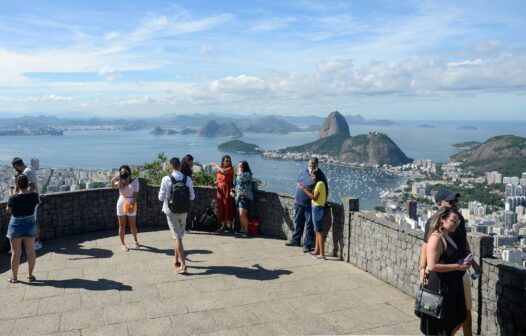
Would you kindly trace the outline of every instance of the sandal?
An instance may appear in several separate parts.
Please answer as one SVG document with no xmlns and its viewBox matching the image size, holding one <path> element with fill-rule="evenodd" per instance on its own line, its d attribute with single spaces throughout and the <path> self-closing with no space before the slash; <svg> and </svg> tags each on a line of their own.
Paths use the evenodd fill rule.
<svg viewBox="0 0 526 336">
<path fill-rule="evenodd" d="M 32 282 L 36 280 L 37 279 L 33 276 L 28 276 L 27 279 L 28 282 Z"/>
<path fill-rule="evenodd" d="M 18 283 L 18 282 L 17 278 L 16 278 L 11 277 L 6 280 L 10 283 Z"/>
<path fill-rule="evenodd" d="M 127 247 L 127 246 L 124 245 L 121 247 L 121 251 L 126 252 L 130 251 L 129 250 Z"/>
<path fill-rule="evenodd" d="M 135 246 L 136 248 L 140 248 L 141 246 L 136 240 L 135 242 Z"/>
<path fill-rule="evenodd" d="M 176 273 L 181 274 L 185 274 L 186 272 L 186 266 L 182 267 L 183 266 L 179 267 L 176 271 Z"/>
</svg>

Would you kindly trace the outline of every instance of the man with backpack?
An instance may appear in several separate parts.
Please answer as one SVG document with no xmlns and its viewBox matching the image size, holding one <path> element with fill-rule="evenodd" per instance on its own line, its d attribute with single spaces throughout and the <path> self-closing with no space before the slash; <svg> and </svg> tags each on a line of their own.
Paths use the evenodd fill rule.
<svg viewBox="0 0 526 336">
<path fill-rule="evenodd" d="M 172 234 L 172 239 L 175 240 L 175 252 L 174 267 L 176 267 L 176 272 L 182 274 L 186 273 L 186 268 L 184 250 L 182 240 L 185 230 L 187 214 L 190 207 L 190 201 L 194 200 L 195 196 L 192 179 L 180 172 L 181 163 L 179 159 L 175 157 L 169 160 L 172 169 L 172 173 L 162 179 L 158 197 L 160 201 L 164 201 L 162 211 L 166 214 L 168 225 Z M 178 263 L 181 265 L 177 268 Z"/>
</svg>

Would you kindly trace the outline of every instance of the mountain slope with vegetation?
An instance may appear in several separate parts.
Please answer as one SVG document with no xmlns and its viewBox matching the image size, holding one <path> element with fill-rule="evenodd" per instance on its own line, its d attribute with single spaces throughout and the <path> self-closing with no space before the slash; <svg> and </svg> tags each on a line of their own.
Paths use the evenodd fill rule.
<svg viewBox="0 0 526 336">
<path fill-rule="evenodd" d="M 462 162 L 462 168 L 473 171 L 480 174 L 490 171 L 496 170 L 506 175 L 513 176 L 520 176 L 522 172 L 526 171 L 526 138 L 512 135 L 503 135 L 491 138 L 484 142 L 470 149 L 465 150 L 452 156 L 451 160 Z"/>
</svg>

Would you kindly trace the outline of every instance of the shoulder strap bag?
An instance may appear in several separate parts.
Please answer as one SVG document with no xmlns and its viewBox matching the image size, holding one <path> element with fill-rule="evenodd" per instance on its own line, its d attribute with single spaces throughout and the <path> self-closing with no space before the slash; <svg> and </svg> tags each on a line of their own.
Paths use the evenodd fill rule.
<svg viewBox="0 0 526 336">
<path fill-rule="evenodd" d="M 426 288 L 421 283 L 417 293 L 415 303 L 415 314 L 420 318 L 422 313 L 433 317 L 439 319 L 443 318 L 444 314 L 443 309 L 443 304 L 444 298 L 442 292 L 441 282 L 439 276 L 439 291 L 437 292 L 431 290 Z M 444 250 L 442 256 L 446 253 L 447 246 L 443 237 L 444 236 L 440 236 L 443 246 Z"/>
</svg>

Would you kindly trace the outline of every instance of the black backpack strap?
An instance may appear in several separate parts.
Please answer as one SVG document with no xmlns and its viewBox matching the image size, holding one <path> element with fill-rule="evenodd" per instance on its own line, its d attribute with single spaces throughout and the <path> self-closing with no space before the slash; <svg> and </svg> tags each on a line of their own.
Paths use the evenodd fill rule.
<svg viewBox="0 0 526 336">
<path fill-rule="evenodd" d="M 182 180 L 184 185 L 186 186 L 187 179 L 187 175 L 184 175 L 183 173 L 183 180 Z"/>
<path fill-rule="evenodd" d="M 169 174 L 169 176 L 173 185 L 174 183 L 175 185 L 176 181 L 172 174 Z"/>
</svg>

